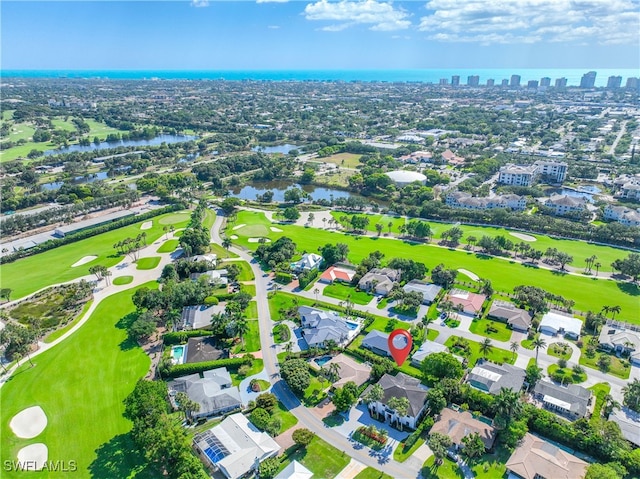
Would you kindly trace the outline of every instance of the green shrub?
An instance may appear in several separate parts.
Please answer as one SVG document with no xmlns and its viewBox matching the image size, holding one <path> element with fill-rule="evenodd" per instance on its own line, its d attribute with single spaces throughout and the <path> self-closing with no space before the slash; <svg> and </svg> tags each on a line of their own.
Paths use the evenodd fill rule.
<svg viewBox="0 0 640 479">
<path fill-rule="evenodd" d="M 251 364 L 252 360 L 253 359 L 244 357 L 242 358 L 233 358 L 186 364 L 179 364 L 172 367 L 169 371 L 168 375 L 171 377 L 177 377 L 190 374 L 199 373 L 208 370 L 222 367 L 233 368 Z"/>
<path fill-rule="evenodd" d="M 163 336 L 163 340 L 165 345 L 170 345 L 181 344 L 187 342 L 187 339 L 191 337 L 198 337 L 209 336 L 213 333 L 208 330 L 188 330 L 190 331 L 171 332 L 167 333 Z"/>
<path fill-rule="evenodd" d="M 206 305 L 218 305 L 219 303 L 219 299 L 215 296 L 209 296 L 205 298 L 204 303 Z"/>
</svg>

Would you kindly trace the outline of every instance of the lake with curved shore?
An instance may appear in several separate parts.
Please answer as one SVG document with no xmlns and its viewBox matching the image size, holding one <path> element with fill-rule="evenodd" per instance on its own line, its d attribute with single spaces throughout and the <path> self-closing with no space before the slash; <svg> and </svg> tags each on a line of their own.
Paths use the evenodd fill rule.
<svg viewBox="0 0 640 479">
<path fill-rule="evenodd" d="M 159 146 L 163 143 L 170 144 L 191 141 L 197 139 L 197 136 L 185 135 L 178 135 L 162 134 L 154 138 L 146 140 L 123 140 L 108 142 L 102 142 L 98 144 L 82 145 L 77 144 L 57 149 L 53 149 L 44 151 L 44 156 L 76 152 L 87 152 L 97 150 L 103 150 L 121 147 Z"/>
</svg>

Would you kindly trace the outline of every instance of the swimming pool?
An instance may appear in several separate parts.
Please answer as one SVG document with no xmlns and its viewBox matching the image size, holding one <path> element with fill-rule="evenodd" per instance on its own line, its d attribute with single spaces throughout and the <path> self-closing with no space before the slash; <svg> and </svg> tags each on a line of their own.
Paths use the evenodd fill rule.
<svg viewBox="0 0 640 479">
<path fill-rule="evenodd" d="M 346 324 L 348 328 L 352 330 L 356 330 L 358 328 L 359 324 L 354 322 L 346 321 Z"/>
<path fill-rule="evenodd" d="M 332 357 L 330 356 L 321 356 L 323 357 L 316 358 L 314 361 L 318 366 L 323 367 L 327 362 L 331 360 Z"/>
<path fill-rule="evenodd" d="M 175 364 L 180 364 L 184 363 L 185 358 L 186 354 L 186 346 L 182 345 L 178 346 L 173 346 L 171 351 L 171 355 Z"/>
</svg>

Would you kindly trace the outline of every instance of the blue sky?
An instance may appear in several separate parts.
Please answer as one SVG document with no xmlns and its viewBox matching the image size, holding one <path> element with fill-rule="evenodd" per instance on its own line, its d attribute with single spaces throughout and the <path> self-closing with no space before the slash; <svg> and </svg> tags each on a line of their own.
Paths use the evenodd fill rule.
<svg viewBox="0 0 640 479">
<path fill-rule="evenodd" d="M 392 3 L 378 0 L 254 1 L 229 1 L 207 0 L 117 2 L 113 1 L 32 2 L 3 0 L 1 4 L 1 69 L 192 69 L 209 70 L 232 69 L 382 69 L 437 68 L 640 68 L 640 0 L 429 0 Z"/>
</svg>

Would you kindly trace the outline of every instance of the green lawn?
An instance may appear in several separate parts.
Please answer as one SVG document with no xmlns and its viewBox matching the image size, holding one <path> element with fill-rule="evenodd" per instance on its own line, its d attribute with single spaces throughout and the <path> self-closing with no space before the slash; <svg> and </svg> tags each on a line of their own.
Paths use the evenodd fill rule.
<svg viewBox="0 0 640 479">
<path fill-rule="evenodd" d="M 506 467 L 505 465 L 511 455 L 511 451 L 500 445 L 498 445 L 493 453 L 487 453 L 469 462 L 469 465 L 477 478 L 482 479 L 496 479 L 504 477 L 506 473 Z"/>
<path fill-rule="evenodd" d="M 278 400 L 277 406 L 273 412 L 273 416 L 279 417 L 282 424 L 279 431 L 279 435 L 283 433 L 298 423 L 298 419 L 292 413 L 288 411 L 282 403 Z"/>
<path fill-rule="evenodd" d="M 557 372 L 565 378 L 561 382 L 565 384 L 578 384 L 586 381 L 587 377 L 586 373 L 575 374 L 570 367 L 565 368 L 561 368 L 556 364 L 552 364 L 547 368 L 547 372 L 550 378 Z"/>
<path fill-rule="evenodd" d="M 255 276 L 251 267 L 246 261 L 231 261 L 227 262 L 223 262 L 218 265 L 218 268 L 225 268 L 231 265 L 235 265 L 240 268 L 240 272 L 237 278 L 238 281 L 251 281 L 255 279 Z"/>
<path fill-rule="evenodd" d="M 357 291 L 354 287 L 340 283 L 333 283 L 325 287 L 322 295 L 346 301 L 348 297 L 354 304 L 367 305 L 373 298 L 373 296 L 363 291 Z"/>
<path fill-rule="evenodd" d="M 565 349 L 558 343 L 554 343 L 547 347 L 546 351 L 549 355 L 567 360 L 571 357 L 573 351 L 568 345 Z"/>
<path fill-rule="evenodd" d="M 425 443 L 425 439 L 421 436 L 414 444 L 411 448 L 407 449 L 404 447 L 404 443 L 399 444 L 394 451 L 393 458 L 395 461 L 402 462 L 406 461 L 421 445 Z"/>
<path fill-rule="evenodd" d="M 137 265 L 137 270 L 150 270 L 156 268 L 160 262 L 161 257 L 144 257 L 146 258 L 141 258 L 136 261 Z"/>
<path fill-rule="evenodd" d="M 354 479 L 393 479 L 393 477 L 386 474 L 371 467 L 368 467 L 356 475 Z"/>
<path fill-rule="evenodd" d="M 258 319 L 257 301 L 250 301 L 245 312 L 245 317 L 249 319 Z"/>
<path fill-rule="evenodd" d="M 134 237 L 139 234 L 142 221 L 131 225 L 63 246 L 7 264 L 1 265 L 2 281 L 3 287 L 12 288 L 12 299 L 17 299 L 50 285 L 68 281 L 89 274 L 89 269 L 92 265 L 99 264 L 111 267 L 126 258 L 117 254 L 113 246 L 117 242 L 128 237 Z M 153 225 L 151 229 L 146 230 L 148 243 L 152 243 L 163 235 L 161 222 L 171 216 L 175 218 L 175 214 L 170 213 L 152 219 Z M 98 258 L 90 263 L 73 268 L 70 266 L 85 256 L 94 255 Z M 42 266 L 46 264 L 46 274 L 43 274 Z M 184 226 L 186 220 L 176 226 Z"/>
<path fill-rule="evenodd" d="M 274 341 L 278 344 L 288 342 L 291 338 L 291 332 L 288 326 L 281 324 L 277 324 L 273 329 Z"/>
<path fill-rule="evenodd" d="M 598 383 L 588 388 L 588 389 L 592 391 L 596 399 L 593 413 L 590 422 L 594 422 L 599 420 L 601 415 L 601 411 L 604 404 L 605 397 L 609 394 L 611 388 L 609 384 L 605 383 Z"/>
<path fill-rule="evenodd" d="M 100 304 L 84 326 L 62 343 L 34 358 L 35 367 L 31 368 L 27 361 L 2 388 L 1 441 L 0 456 L 3 462 L 16 459 L 17 450 L 36 440 L 19 440 L 10 430 L 9 421 L 18 412 L 27 407 L 40 405 L 49 419 L 47 426 L 36 441 L 46 443 L 50 460 L 77 461 L 78 472 L 39 473 L 39 477 L 57 478 L 68 477 L 121 477 L 143 477 L 134 473 L 143 469 L 145 460 L 136 453 L 129 434 L 131 423 L 122 416 L 124 408 L 123 400 L 133 389 L 137 380 L 145 375 L 150 365 L 149 358 L 136 343 L 128 338 L 126 327 L 133 319 L 132 289 L 110 296 Z M 24 477 L 24 474 L 4 471 L 3 476 L 8 479 Z M 143 285 L 152 288 L 157 287 L 156 282 Z"/>
<path fill-rule="evenodd" d="M 600 356 L 609 356 L 611 360 L 611 365 L 607 373 L 622 379 L 628 379 L 630 375 L 630 369 L 629 362 L 626 360 L 622 361 L 614 355 L 599 351 L 596 352 L 593 358 L 589 358 L 585 352 L 586 348 L 583 348 L 579 360 L 579 364 L 590 368 L 599 370 L 597 363 Z M 588 343 L 586 335 L 583 339 L 585 345 Z"/>
<path fill-rule="evenodd" d="M 217 254 L 219 259 L 230 258 L 236 258 L 239 256 L 238 255 L 232 252 L 225 250 L 222 246 L 215 243 L 211 243 L 210 246 L 210 251 L 213 253 Z"/>
<path fill-rule="evenodd" d="M 486 319 L 476 319 L 472 321 L 470 328 L 470 332 L 499 341 L 505 342 L 510 340 L 512 332 L 512 330 L 508 328 L 506 324 L 498 321 L 494 321 Z"/>
<path fill-rule="evenodd" d="M 127 276 L 129 275 L 125 276 L 121 276 L 114 278 L 112 282 L 114 286 L 115 285 L 123 285 L 130 284 L 133 280 L 133 276 Z"/>
<path fill-rule="evenodd" d="M 445 457 L 443 464 L 439 466 L 435 466 L 435 456 L 431 456 L 424 464 L 421 472 L 424 479 L 463 479 L 464 475 L 455 462 L 454 462 L 447 457 Z"/>
<path fill-rule="evenodd" d="M 442 262 L 449 268 L 465 268 L 481 277 L 491 279 L 494 290 L 511 292 L 515 286 L 523 284 L 541 287 L 555 294 L 575 300 L 575 308 L 584 311 L 600 311 L 604 304 L 615 304 L 621 306 L 620 320 L 640 323 L 640 288 L 632 283 L 603 280 L 581 276 L 560 274 L 556 272 L 534 267 L 529 267 L 508 260 L 487 257 L 470 252 L 454 251 L 432 245 L 414 244 L 385 238 L 353 236 L 321 229 L 314 230 L 313 234 L 309 234 L 309 228 L 292 225 L 277 225 L 284 232 L 271 232 L 267 235 L 272 241 L 283 236 L 288 236 L 296 243 L 298 250 L 316 251 L 318 247 L 328 243 L 344 242 L 350 248 L 349 261 L 357 263 L 372 251 L 377 250 L 384 252 L 386 258 L 400 257 L 413 259 L 420 258 L 430 269 Z M 238 224 L 254 221 L 270 224 L 263 213 L 240 211 L 238 215 Z M 585 247 L 600 258 L 607 257 L 604 253 L 598 254 L 597 247 L 613 251 L 611 258 L 626 256 L 621 250 L 584 243 Z M 259 244 L 248 242 L 241 232 L 243 228 L 234 233 L 240 237 L 235 242 L 251 250 L 255 250 Z"/>
<path fill-rule="evenodd" d="M 367 231 L 378 234 L 375 225 L 380 222 L 384 227 L 381 234 L 384 235 L 389 233 L 389 222 L 392 222 L 391 233 L 398 234 L 400 233 L 400 226 L 406 225 L 406 221 L 404 217 L 399 217 L 377 214 L 373 214 L 371 215 L 367 215 L 370 221 L 367 227 Z M 350 219 L 353 214 L 336 211 L 332 211 L 331 214 L 341 225 L 346 226 L 340 220 L 341 217 L 346 216 Z M 346 228 L 349 228 L 348 224 Z"/>
<path fill-rule="evenodd" d="M 242 284 L 241 286 L 241 290 L 249 294 L 253 297 L 257 296 L 256 295 L 256 288 L 255 284 Z"/>
<path fill-rule="evenodd" d="M 315 436 L 306 448 L 300 448 L 293 451 L 291 449 L 286 452 L 287 456 L 287 461 L 285 465 L 294 460 L 296 460 L 302 464 L 314 474 L 312 479 L 329 479 L 333 478 L 349 463 L 351 458 L 347 453 L 336 448 L 324 441 L 319 437 Z"/>
<path fill-rule="evenodd" d="M 177 213 L 171 213 L 164 215 L 158 219 L 159 224 L 164 225 L 174 225 L 175 229 L 186 226 L 190 218 L 190 214 L 187 212 L 179 212 Z M 180 226 L 177 225 L 180 224 Z"/>
<path fill-rule="evenodd" d="M 236 354 L 245 352 L 249 353 L 258 351 L 261 349 L 259 331 L 259 326 L 257 320 L 248 320 L 249 331 L 244 335 L 244 342 L 245 346 L 243 351 L 241 342 L 237 345 L 234 351 Z"/>
<path fill-rule="evenodd" d="M 359 159 L 363 156 L 359 154 L 347 153 L 339 153 L 326 157 L 318 158 L 317 161 L 328 163 L 332 163 L 345 168 L 357 168 L 360 164 Z"/>
<path fill-rule="evenodd" d="M 301 399 L 305 406 L 310 407 L 317 405 L 320 401 L 326 397 L 326 393 L 325 390 L 331 386 L 330 382 L 324 378 L 319 376 L 315 372 L 311 371 L 311 381 L 309 386 L 305 389 L 303 398 Z"/>
<path fill-rule="evenodd" d="M 178 246 L 179 244 L 179 240 L 177 239 L 171 239 L 165 242 L 158 248 L 156 252 L 159 253 L 170 253 L 174 251 Z"/>
<path fill-rule="evenodd" d="M 246 377 L 252 376 L 259 373 L 264 368 L 263 359 L 254 359 L 251 367 L 248 372 L 246 376 L 241 376 L 237 373 L 239 368 L 229 368 L 230 375 L 232 379 L 232 386 L 238 386 L 241 382 Z"/>
<path fill-rule="evenodd" d="M 469 353 L 457 347 L 453 348 L 453 343 L 460 338 L 456 336 L 452 336 L 445 341 L 445 346 L 449 347 L 450 351 L 454 354 L 466 357 L 469 362 L 469 367 L 473 367 L 478 359 L 483 358 L 483 355 L 480 351 L 480 343 L 466 339 L 466 343 L 469 348 Z M 506 350 L 492 346 L 491 351 L 487 353 L 486 358 L 490 361 L 498 363 L 505 363 L 514 364 L 516 358 L 511 351 Z"/>
<path fill-rule="evenodd" d="M 204 218 L 202 222 L 203 227 L 208 231 L 210 231 L 213 226 L 214 223 L 216 218 L 216 214 L 213 210 L 209 209 L 206 209 Z"/>
</svg>

